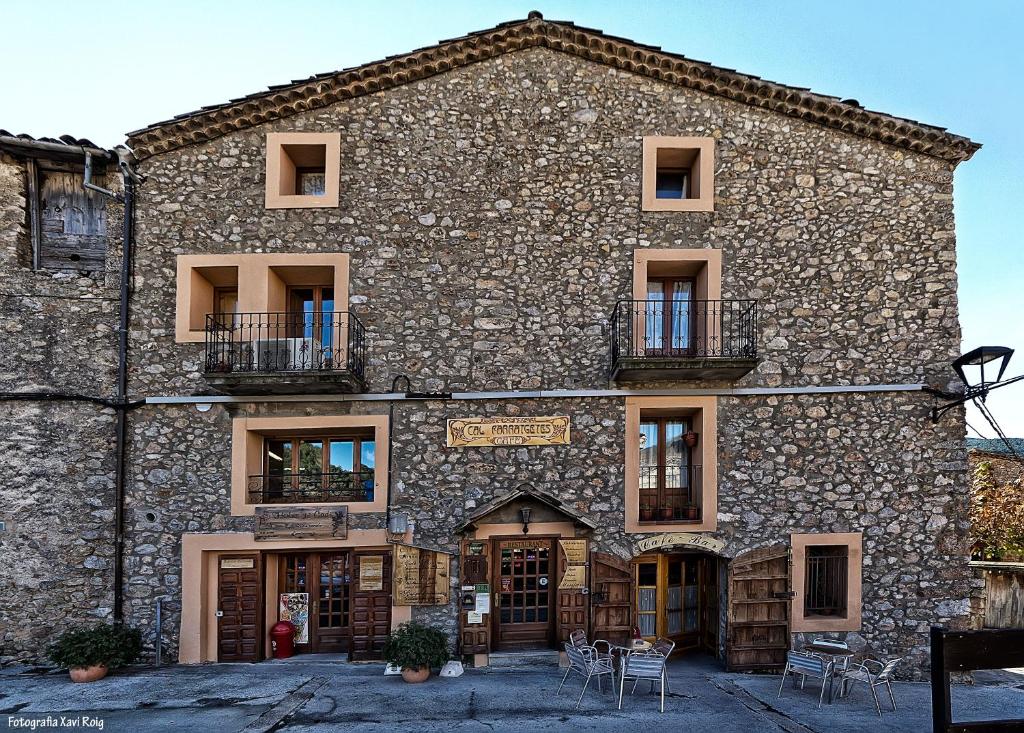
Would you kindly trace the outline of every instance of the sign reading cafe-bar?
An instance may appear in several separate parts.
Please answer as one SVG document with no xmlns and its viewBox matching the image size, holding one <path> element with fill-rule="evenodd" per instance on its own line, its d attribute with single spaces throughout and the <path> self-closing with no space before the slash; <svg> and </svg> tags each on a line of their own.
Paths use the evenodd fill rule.
<svg viewBox="0 0 1024 733">
<path fill-rule="evenodd" d="M 479 417 L 452 419 L 447 420 L 447 447 L 498 446 L 530 446 L 568 444 L 570 440 L 570 421 L 568 416 L 551 416 L 547 417 L 501 417 L 491 418 Z"/>
</svg>

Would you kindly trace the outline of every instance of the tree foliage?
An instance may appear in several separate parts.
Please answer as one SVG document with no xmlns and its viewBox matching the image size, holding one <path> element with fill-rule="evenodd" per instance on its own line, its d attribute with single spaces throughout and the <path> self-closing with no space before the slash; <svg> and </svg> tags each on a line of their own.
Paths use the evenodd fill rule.
<svg viewBox="0 0 1024 733">
<path fill-rule="evenodd" d="M 1013 560 L 1024 558 L 1024 484 L 1019 471 L 1014 471 L 1014 476 L 1009 479 L 998 477 L 990 461 L 979 461 L 975 467 L 972 479 L 971 530 L 975 556 L 981 559 L 996 560 Z"/>
</svg>

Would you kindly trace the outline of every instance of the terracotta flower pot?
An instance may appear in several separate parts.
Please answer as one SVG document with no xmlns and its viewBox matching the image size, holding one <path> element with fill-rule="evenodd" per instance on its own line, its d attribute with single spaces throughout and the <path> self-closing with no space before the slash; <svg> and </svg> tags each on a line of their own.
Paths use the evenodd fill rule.
<svg viewBox="0 0 1024 733">
<path fill-rule="evenodd" d="M 108 672 L 107 665 L 99 664 L 86 667 L 74 667 L 69 669 L 70 679 L 76 683 L 86 683 L 96 681 L 106 676 Z"/>
<path fill-rule="evenodd" d="M 431 671 L 430 665 L 424 665 L 418 668 L 403 668 L 402 673 L 403 680 L 408 683 L 420 683 L 424 682 L 429 678 Z"/>
<path fill-rule="evenodd" d="M 659 519 L 663 520 L 672 520 L 674 517 L 674 509 L 670 506 L 660 507 L 659 514 Z"/>
<path fill-rule="evenodd" d="M 654 516 L 654 511 L 652 507 L 640 507 L 640 521 L 649 521 L 653 520 Z"/>
<path fill-rule="evenodd" d="M 691 431 L 687 431 L 683 436 L 684 441 L 687 446 L 691 448 L 696 447 L 698 443 L 698 433 Z"/>
<path fill-rule="evenodd" d="M 697 518 L 697 508 L 694 504 L 687 507 L 687 518 L 693 520 Z"/>
</svg>

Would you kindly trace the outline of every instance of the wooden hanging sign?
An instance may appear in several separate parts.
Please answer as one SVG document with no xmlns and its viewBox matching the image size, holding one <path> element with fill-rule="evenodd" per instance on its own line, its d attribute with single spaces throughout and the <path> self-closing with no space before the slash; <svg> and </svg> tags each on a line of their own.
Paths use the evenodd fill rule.
<svg viewBox="0 0 1024 733">
<path fill-rule="evenodd" d="M 254 540 L 303 539 L 347 539 L 347 507 L 318 508 L 310 507 L 280 508 L 256 507 Z"/>
<path fill-rule="evenodd" d="M 637 546 L 640 553 L 664 549 L 682 547 L 707 551 L 717 554 L 721 554 L 725 547 L 725 542 L 702 534 L 678 532 L 676 533 L 667 533 L 658 535 L 638 541 Z"/>
<path fill-rule="evenodd" d="M 570 440 L 570 419 L 566 416 L 550 416 L 548 417 L 473 417 L 447 420 L 447 447 L 511 446 L 535 446 L 568 444 Z"/>
</svg>

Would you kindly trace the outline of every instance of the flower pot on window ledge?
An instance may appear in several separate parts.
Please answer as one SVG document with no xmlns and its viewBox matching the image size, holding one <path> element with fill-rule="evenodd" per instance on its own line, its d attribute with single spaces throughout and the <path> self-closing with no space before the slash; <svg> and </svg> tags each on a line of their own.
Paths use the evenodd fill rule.
<svg viewBox="0 0 1024 733">
<path fill-rule="evenodd" d="M 668 505 L 663 505 L 659 511 L 659 520 L 664 521 L 671 521 L 674 517 L 674 510 L 672 506 Z"/>
<path fill-rule="evenodd" d="M 683 440 L 688 447 L 693 448 L 697 446 L 698 442 L 698 434 L 693 431 L 687 431 L 683 436 Z"/>
<path fill-rule="evenodd" d="M 686 511 L 686 516 L 688 520 L 696 520 L 698 517 L 698 510 L 696 505 L 691 504 L 687 506 Z"/>
<path fill-rule="evenodd" d="M 640 506 L 639 510 L 640 514 L 640 521 L 652 521 L 654 518 L 654 511 L 652 506 L 644 504 Z"/>
</svg>

